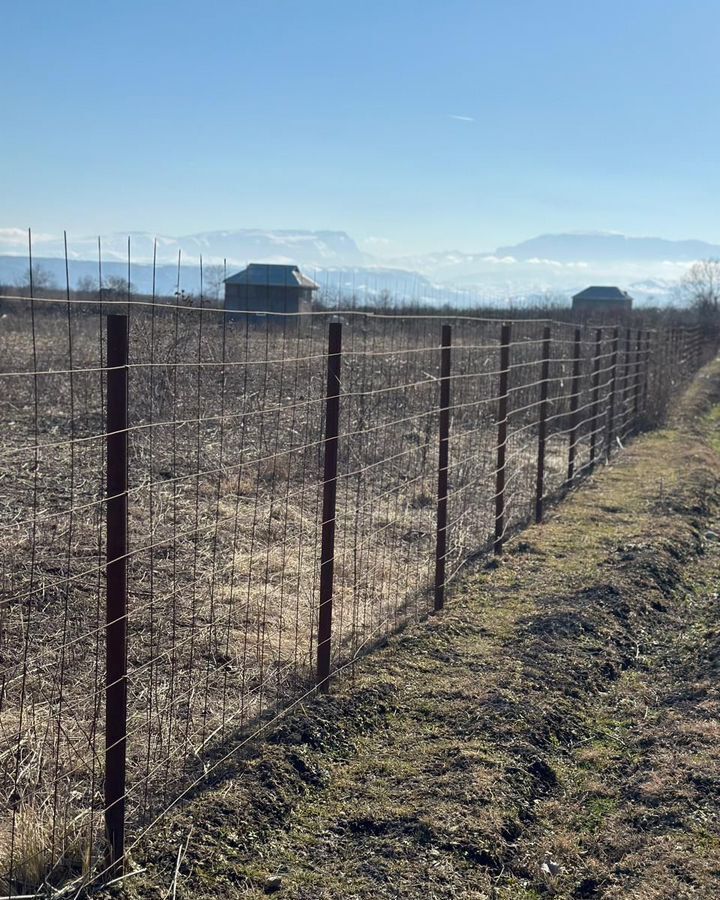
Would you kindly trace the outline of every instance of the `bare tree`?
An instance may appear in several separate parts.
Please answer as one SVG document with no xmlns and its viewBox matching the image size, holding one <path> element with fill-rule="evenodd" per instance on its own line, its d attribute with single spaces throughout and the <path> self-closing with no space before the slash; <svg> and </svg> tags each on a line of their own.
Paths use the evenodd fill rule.
<svg viewBox="0 0 720 900">
<path fill-rule="evenodd" d="M 220 264 L 206 265 L 203 272 L 204 290 L 205 297 L 210 300 L 213 300 L 219 303 L 223 295 L 224 282 L 226 269 L 224 265 Z"/>
<path fill-rule="evenodd" d="M 128 295 L 132 295 L 135 291 L 135 285 L 122 276 L 109 276 L 103 279 L 103 291 L 106 299 L 113 301 L 121 301 L 127 299 Z"/>
<path fill-rule="evenodd" d="M 708 259 L 699 261 L 693 264 L 682 279 L 679 286 L 679 299 L 696 309 L 699 315 L 700 319 L 708 322 L 717 320 L 720 309 L 720 259 Z"/>
<path fill-rule="evenodd" d="M 98 291 L 98 280 L 90 276 L 83 276 L 77 281 L 76 291 L 79 293 L 89 295 L 96 295 Z"/>
<path fill-rule="evenodd" d="M 545 289 L 542 294 L 537 300 L 537 304 L 541 309 L 546 310 L 559 307 L 568 307 L 568 302 L 567 295 L 558 290 L 549 289 Z"/>
<path fill-rule="evenodd" d="M 51 271 L 39 264 L 32 265 L 32 286 L 34 291 L 51 290 L 57 288 L 57 283 L 55 278 Z M 22 289 L 29 289 L 31 282 L 31 278 L 30 267 L 16 280 L 16 286 Z"/>
</svg>

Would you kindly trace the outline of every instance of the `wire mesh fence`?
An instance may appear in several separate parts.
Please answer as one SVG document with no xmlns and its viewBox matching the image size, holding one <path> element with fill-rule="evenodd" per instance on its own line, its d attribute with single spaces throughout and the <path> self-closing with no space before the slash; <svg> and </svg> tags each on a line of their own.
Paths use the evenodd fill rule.
<svg viewBox="0 0 720 900">
<path fill-rule="evenodd" d="M 0 634 L 0 891 L 11 897 L 71 881 L 77 884 L 120 873 L 126 853 L 163 813 L 282 710 L 329 683 L 390 632 L 443 606 L 446 587 L 473 556 L 501 548 L 510 531 L 544 514 L 544 507 L 622 447 L 631 434 L 662 419 L 671 397 L 716 350 L 697 329 L 653 330 L 526 320 L 318 313 L 228 315 L 216 307 L 144 300 L 76 300 L 68 290 L 66 298 L 6 298 L 0 337 L 0 419 L 3 437 L 0 489 L 3 564 Z"/>
</svg>

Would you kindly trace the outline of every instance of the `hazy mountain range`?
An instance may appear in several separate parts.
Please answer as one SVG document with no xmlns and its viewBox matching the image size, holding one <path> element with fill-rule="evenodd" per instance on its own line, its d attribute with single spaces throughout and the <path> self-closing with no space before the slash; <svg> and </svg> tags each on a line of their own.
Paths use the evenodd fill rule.
<svg viewBox="0 0 720 900">
<path fill-rule="evenodd" d="M 611 283 L 630 290 L 641 301 L 664 302 L 675 283 L 694 260 L 720 256 L 720 246 L 699 240 L 674 241 L 653 237 L 631 237 L 616 233 L 586 232 L 542 235 L 519 243 L 477 253 L 446 251 L 398 257 L 382 257 L 364 252 L 345 231 L 277 230 L 240 229 L 199 233 L 180 237 L 157 236 L 156 290 L 167 294 L 177 288 L 179 254 L 181 263 L 180 284 L 188 292 L 197 293 L 199 286 L 199 257 L 203 257 L 206 291 L 217 290 L 224 260 L 230 273 L 250 261 L 297 263 L 329 293 L 350 292 L 371 298 L 384 290 L 409 299 L 440 303 L 463 298 L 468 302 L 517 300 L 549 293 L 567 295 L 592 283 Z M 150 290 L 155 235 L 140 233 L 105 235 L 100 242 L 104 277 L 126 277 L 129 239 L 131 262 L 131 280 L 138 292 Z M 12 284 L 21 281 L 27 271 L 27 233 L 18 228 L 0 228 L 0 281 Z M 98 237 L 68 239 L 69 270 L 73 287 L 82 279 L 98 279 Z M 33 237 L 33 258 L 59 283 L 65 282 L 63 238 L 37 233 Z"/>
</svg>

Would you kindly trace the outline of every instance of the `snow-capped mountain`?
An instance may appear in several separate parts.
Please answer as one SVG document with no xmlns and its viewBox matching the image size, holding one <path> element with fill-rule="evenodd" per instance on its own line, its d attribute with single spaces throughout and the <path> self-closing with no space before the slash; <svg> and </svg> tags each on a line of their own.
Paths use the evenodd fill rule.
<svg viewBox="0 0 720 900">
<path fill-rule="evenodd" d="M 177 285 L 178 253 L 182 262 L 181 283 L 186 290 L 196 293 L 199 289 L 199 260 L 201 255 L 209 278 L 211 269 L 216 292 L 221 281 L 217 271 L 225 260 L 230 273 L 251 262 L 297 263 L 330 294 L 342 293 L 370 299 L 387 292 L 414 302 L 445 302 L 462 298 L 468 303 L 500 302 L 552 294 L 568 296 L 592 283 L 615 284 L 631 291 L 639 302 L 666 302 L 672 295 L 672 288 L 694 260 L 720 256 L 720 245 L 697 240 L 674 241 L 650 237 L 630 237 L 620 234 L 588 232 L 549 234 L 484 252 L 445 251 L 390 258 L 365 254 L 347 233 L 339 231 L 237 229 L 205 232 L 178 237 L 140 232 L 103 236 L 100 242 L 104 276 L 126 277 L 129 240 L 131 261 L 131 280 L 137 291 L 146 292 L 152 283 L 152 254 L 157 247 L 157 290 L 172 292 Z M 0 228 L 0 283 L 20 283 L 27 270 L 27 232 L 16 228 Z M 98 241 L 97 237 L 68 237 L 71 283 L 98 277 Z M 64 282 L 64 248 L 61 235 L 33 234 L 33 256 L 58 283 Z"/>
<path fill-rule="evenodd" d="M 690 262 L 700 259 L 720 256 L 720 245 L 698 240 L 670 240 L 654 237 L 640 237 L 628 236 L 618 233 L 594 232 L 577 232 L 543 235 L 509 246 L 499 247 L 496 252 L 500 256 L 511 256 L 518 260 L 546 259 L 566 263 L 580 261 L 594 262 L 631 263 L 650 261 Z"/>
<path fill-rule="evenodd" d="M 226 258 L 229 265 L 241 266 L 250 261 L 294 263 L 313 268 L 334 265 L 361 265 L 367 260 L 352 238 L 340 231 L 327 231 L 238 229 L 206 232 L 177 237 L 150 234 L 146 232 L 118 233 L 102 236 L 100 244 L 102 259 L 109 262 L 126 262 L 128 254 L 128 240 L 132 260 L 137 263 L 151 263 L 156 241 L 158 262 L 169 264 L 177 261 L 178 251 L 188 263 L 197 263 L 201 255 L 206 263 L 213 264 L 222 263 Z M 15 228 L 0 228 L 0 255 L 27 255 L 27 231 Z M 98 236 L 82 237 L 68 236 L 68 254 L 70 259 L 98 260 Z M 65 255 L 62 237 L 36 233 L 32 238 L 34 256 L 57 257 Z"/>
<path fill-rule="evenodd" d="M 513 245 L 507 245 L 481 253 L 467 253 L 457 250 L 410 256 L 393 260 L 394 264 L 418 271 L 437 280 L 471 284 L 489 278 L 514 278 L 519 275 L 523 281 L 547 278 L 552 282 L 567 282 L 584 281 L 586 276 L 613 276 L 627 284 L 649 278 L 662 281 L 666 277 L 674 277 L 695 260 L 720 257 L 720 245 L 698 240 L 675 241 L 650 237 L 631 237 L 620 234 L 596 232 L 578 232 L 542 235 Z"/>
<path fill-rule="evenodd" d="M 542 235 L 514 245 L 505 245 L 483 253 L 445 252 L 411 256 L 393 260 L 393 264 L 419 272 L 434 281 L 469 288 L 493 289 L 508 296 L 548 292 L 572 293 L 592 283 L 613 284 L 636 290 L 638 300 L 665 302 L 672 293 L 672 287 L 695 260 L 720 257 L 720 245 L 698 240 L 675 241 L 650 237 L 631 237 L 620 234 L 593 232 Z"/>
</svg>

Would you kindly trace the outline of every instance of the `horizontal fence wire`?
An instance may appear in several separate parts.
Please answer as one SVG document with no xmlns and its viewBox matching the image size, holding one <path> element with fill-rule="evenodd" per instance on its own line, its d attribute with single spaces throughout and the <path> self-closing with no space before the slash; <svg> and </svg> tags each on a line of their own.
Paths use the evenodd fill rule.
<svg viewBox="0 0 720 900">
<path fill-rule="evenodd" d="M 716 349 L 697 328 L 662 329 L 489 318 L 328 313 L 227 315 L 197 299 L 191 306 L 152 298 L 77 299 L 68 287 L 65 297 L 4 296 L 0 351 L 2 593 L 0 606 L 0 894 L 17 896 L 68 883 L 79 885 L 122 872 L 124 854 L 162 815 L 278 715 L 343 673 L 352 673 L 357 660 L 398 628 L 442 606 L 444 591 L 468 561 L 502 542 L 626 444 L 630 436 L 663 420 L 672 398 Z M 128 364 L 115 365 L 109 315 L 127 329 Z M 328 396 L 328 361 L 339 352 L 338 405 Z M 332 322 L 342 339 L 340 351 L 327 351 Z M 328 465 L 328 434 L 336 431 L 335 462 Z M 118 473 L 117 447 L 127 446 L 126 471 Z M 127 530 L 127 545 L 117 542 L 117 516 Z M 331 548 L 332 572 L 322 566 L 322 548 Z M 334 544 L 322 542 L 332 521 Z M 117 834 L 119 816 L 128 838 Z"/>
</svg>

